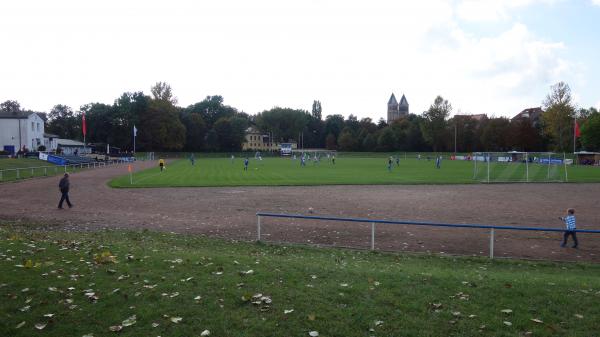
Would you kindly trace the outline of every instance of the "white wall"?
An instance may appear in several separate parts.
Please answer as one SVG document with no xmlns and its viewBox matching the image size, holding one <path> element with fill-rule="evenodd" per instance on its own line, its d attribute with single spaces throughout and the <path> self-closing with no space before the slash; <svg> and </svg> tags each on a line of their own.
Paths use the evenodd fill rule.
<svg viewBox="0 0 600 337">
<path fill-rule="evenodd" d="M 37 151 L 38 146 L 44 145 L 44 139 L 43 135 L 44 133 L 44 122 L 38 114 L 33 114 L 29 115 L 26 124 L 27 133 L 26 144 L 27 148 L 33 151 Z"/>
<path fill-rule="evenodd" d="M 2 118 L 4 119 L 0 119 L 0 150 L 4 150 L 4 146 L 14 146 L 15 152 L 19 150 L 20 143 L 19 140 L 19 121 L 21 121 L 21 142 L 24 138 L 23 131 L 24 133 L 23 125 L 26 121 L 25 119 L 21 120 L 17 119 L 6 119 Z"/>
</svg>

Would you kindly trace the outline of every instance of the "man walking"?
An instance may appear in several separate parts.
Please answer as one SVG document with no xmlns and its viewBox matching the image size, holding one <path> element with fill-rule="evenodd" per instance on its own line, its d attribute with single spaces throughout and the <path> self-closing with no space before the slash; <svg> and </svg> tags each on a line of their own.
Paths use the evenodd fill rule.
<svg viewBox="0 0 600 337">
<path fill-rule="evenodd" d="M 64 201 L 66 201 L 69 208 L 73 206 L 70 202 L 68 194 L 70 185 L 69 178 L 69 174 L 65 173 L 63 178 L 60 180 L 59 184 L 59 188 L 62 194 L 58 207 L 58 209 L 63 209 L 62 205 Z"/>
</svg>

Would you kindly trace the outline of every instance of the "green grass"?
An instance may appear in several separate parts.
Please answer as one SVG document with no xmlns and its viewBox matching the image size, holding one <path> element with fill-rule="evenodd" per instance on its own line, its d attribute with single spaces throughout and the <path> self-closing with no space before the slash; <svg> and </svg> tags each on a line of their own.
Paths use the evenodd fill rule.
<svg viewBox="0 0 600 337">
<path fill-rule="evenodd" d="M 336 166 L 329 163 L 326 158 L 316 165 L 311 161 L 304 167 L 300 167 L 299 161 L 288 158 L 265 158 L 261 161 L 251 158 L 248 172 L 243 170 L 243 158 L 236 158 L 234 162 L 226 158 L 207 158 L 197 155 L 195 167 L 186 159 L 175 161 L 167 165 L 167 170 L 161 173 L 158 167 L 134 173 L 132 186 L 128 175 L 119 177 L 110 182 L 111 187 L 141 187 L 250 186 L 311 185 L 324 185 L 347 184 L 361 185 L 366 184 L 465 184 L 474 183 L 484 180 L 481 175 L 485 173 L 483 169 L 478 170 L 477 179 L 473 179 L 474 171 L 473 162 L 443 160 L 441 169 L 436 169 L 434 161 L 401 158 L 399 167 L 394 164 L 390 173 L 387 168 L 387 157 L 349 157 L 343 156 L 336 159 Z M 570 182 L 600 182 L 600 168 L 594 167 L 573 166 L 568 168 Z M 525 180 L 525 164 L 507 164 L 506 168 L 492 171 L 492 182 L 496 176 L 499 181 L 510 180 L 514 181 Z M 545 165 L 531 164 L 530 169 L 530 181 L 545 181 L 547 177 Z M 564 176 L 564 167 L 551 166 L 553 181 Z"/>
<path fill-rule="evenodd" d="M 231 242 L 195 236 L 148 232 L 107 231 L 87 233 L 17 230 L 4 224 L 0 229 L 0 336 L 112 336 L 199 336 L 203 330 L 209 330 L 212 336 L 308 336 L 308 331 L 318 331 L 320 336 L 518 336 L 529 331 L 535 336 L 591 336 L 600 331 L 600 305 L 600 266 L 582 263 L 562 263 L 496 260 L 381 253 L 346 250 Z M 126 327 L 118 334 L 108 330 L 135 314 L 135 324 Z M 259 293 L 271 299 L 272 303 L 252 304 L 252 296 Z M 46 324 L 42 331 L 35 329 L 37 323 Z M 176 317 L 182 318 L 177 324 L 172 319 Z"/>
<path fill-rule="evenodd" d="M 24 179 L 42 176 L 48 176 L 63 173 L 64 169 L 46 161 L 32 158 L 2 158 L 0 161 L 0 182 L 11 181 L 19 179 Z M 15 169 L 19 169 L 18 175 Z"/>
</svg>

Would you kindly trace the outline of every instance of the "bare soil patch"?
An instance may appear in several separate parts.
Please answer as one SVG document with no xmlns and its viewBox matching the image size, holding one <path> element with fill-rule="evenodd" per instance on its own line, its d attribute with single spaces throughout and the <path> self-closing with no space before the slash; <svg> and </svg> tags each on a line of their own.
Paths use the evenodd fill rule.
<svg viewBox="0 0 600 337">
<path fill-rule="evenodd" d="M 579 229 L 600 229 L 599 184 L 521 184 L 350 186 L 185 188 L 137 189 L 110 189 L 106 183 L 112 177 L 128 173 L 125 165 L 83 171 L 72 175 L 70 196 L 75 208 L 58 210 L 57 206 L 60 196 L 57 185 L 60 177 L 53 177 L 0 184 L 0 219 L 38 224 L 58 224 L 68 230 L 97 230 L 105 228 L 148 229 L 184 233 L 193 233 L 244 240 L 256 239 L 256 211 L 306 214 L 312 206 L 316 215 L 455 223 L 471 223 L 503 225 L 563 228 L 563 223 L 557 217 L 563 215 L 567 207 L 575 207 Z M 489 232 L 484 230 L 450 229 L 396 225 L 378 225 L 376 232 L 376 249 L 385 250 L 470 255 L 488 255 Z M 558 260 L 592 261 L 600 262 L 600 234 L 579 234 L 580 249 L 559 248 L 563 233 L 496 231 L 495 256 Z M 370 224 L 273 219 L 263 219 L 263 239 L 270 241 L 346 246 L 368 249 L 370 242 Z M 154 166 L 154 162 L 137 162 L 133 167 L 138 170 Z"/>
</svg>

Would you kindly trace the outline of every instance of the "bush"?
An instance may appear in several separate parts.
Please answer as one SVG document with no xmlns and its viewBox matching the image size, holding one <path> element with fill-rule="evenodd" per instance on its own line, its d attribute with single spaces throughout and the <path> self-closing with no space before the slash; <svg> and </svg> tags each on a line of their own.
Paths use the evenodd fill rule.
<svg viewBox="0 0 600 337">
<path fill-rule="evenodd" d="M 39 147 L 38 145 L 38 151 L 46 151 L 46 147 L 44 145 L 40 145 Z"/>
</svg>

